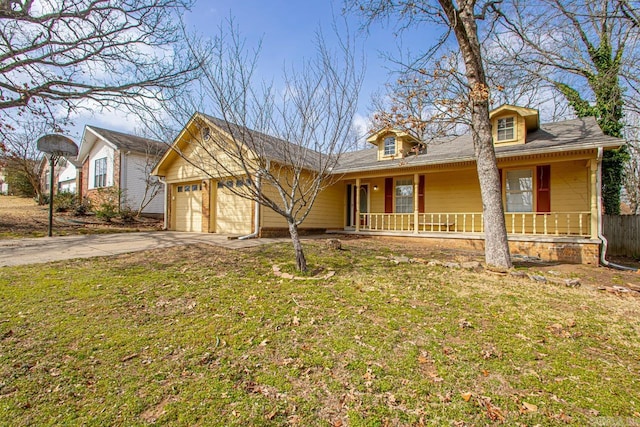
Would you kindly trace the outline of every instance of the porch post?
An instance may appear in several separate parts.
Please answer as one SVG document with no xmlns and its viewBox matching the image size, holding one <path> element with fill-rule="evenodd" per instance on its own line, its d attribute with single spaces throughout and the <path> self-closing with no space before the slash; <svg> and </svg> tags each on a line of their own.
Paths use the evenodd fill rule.
<svg viewBox="0 0 640 427">
<path fill-rule="evenodd" d="M 419 228 L 419 175 L 414 173 L 413 182 L 413 195 L 414 201 L 413 199 L 414 211 L 413 215 L 414 217 L 414 234 L 418 234 Z"/>
<path fill-rule="evenodd" d="M 360 185 L 361 183 L 360 178 L 356 178 L 356 182 L 354 190 L 356 195 L 355 202 L 355 231 L 358 232 L 360 231 Z"/>
<path fill-rule="evenodd" d="M 590 210 L 591 214 L 590 225 L 590 234 L 592 239 L 598 239 L 598 215 L 600 215 L 600 212 L 598 212 L 598 202 L 597 204 L 598 191 L 597 187 L 598 179 L 597 175 L 598 171 L 598 159 L 591 159 L 590 162 Z"/>
</svg>

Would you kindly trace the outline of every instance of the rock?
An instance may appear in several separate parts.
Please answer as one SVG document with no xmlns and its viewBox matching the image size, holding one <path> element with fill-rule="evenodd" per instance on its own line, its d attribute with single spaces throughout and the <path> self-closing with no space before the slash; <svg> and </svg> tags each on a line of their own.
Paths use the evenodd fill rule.
<svg viewBox="0 0 640 427">
<path fill-rule="evenodd" d="M 630 292 L 631 291 L 627 288 L 622 286 L 613 285 L 615 286 L 612 287 L 614 291 L 624 293 Z"/>
<path fill-rule="evenodd" d="M 427 266 L 433 267 L 436 266 L 440 266 L 443 264 L 440 261 L 436 260 L 431 260 L 427 262 Z"/>
<path fill-rule="evenodd" d="M 456 262 L 446 262 L 442 264 L 444 267 L 451 268 L 460 268 L 460 264 Z"/>
<path fill-rule="evenodd" d="M 579 287 L 581 286 L 581 282 L 580 279 L 566 279 L 565 281 L 565 285 L 568 287 Z"/>
<path fill-rule="evenodd" d="M 481 266 L 480 262 L 476 261 L 470 261 L 468 262 L 464 262 L 459 265 L 464 269 L 472 270 L 479 269 Z"/>
<path fill-rule="evenodd" d="M 508 273 L 513 277 L 517 277 L 522 278 L 526 277 L 526 273 L 522 271 L 518 270 L 512 270 Z"/>
<path fill-rule="evenodd" d="M 533 275 L 533 274 L 528 276 L 530 279 L 536 281 L 536 282 L 545 283 L 547 282 L 547 278 L 545 276 L 537 275 Z"/>
<path fill-rule="evenodd" d="M 382 256 L 375 256 L 375 259 L 380 260 L 384 260 L 384 261 L 388 260 L 388 257 Z"/>
<path fill-rule="evenodd" d="M 392 261 L 397 264 L 404 263 L 409 263 L 410 261 L 408 257 L 404 256 L 398 256 L 392 258 Z"/>
<path fill-rule="evenodd" d="M 331 249 L 336 250 L 340 250 L 342 249 L 341 242 L 339 239 L 330 239 L 328 240 L 327 241 L 327 246 Z"/>
</svg>

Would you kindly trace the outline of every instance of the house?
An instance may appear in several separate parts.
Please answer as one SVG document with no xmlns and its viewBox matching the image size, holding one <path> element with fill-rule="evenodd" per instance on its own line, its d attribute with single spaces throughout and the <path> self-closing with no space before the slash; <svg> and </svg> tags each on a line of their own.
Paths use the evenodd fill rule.
<svg viewBox="0 0 640 427">
<path fill-rule="evenodd" d="M 471 135 L 437 139 L 426 146 L 407 133 L 388 129 L 379 131 L 368 138 L 373 148 L 345 153 L 333 173 L 337 182 L 319 194 L 311 212 L 299 228 L 371 235 L 387 235 L 436 239 L 442 245 L 480 249 L 483 245 L 483 212 Z M 500 174 L 507 232 L 512 253 L 540 257 L 544 259 L 597 264 L 599 255 L 600 187 L 599 180 L 603 150 L 615 149 L 625 143 L 620 139 L 604 135 L 592 117 L 540 125 L 538 110 L 504 105 L 490 112 L 495 150 Z M 197 133 L 183 131 L 152 172 L 164 178 L 168 187 L 166 202 L 166 226 L 173 230 L 225 233 L 257 233 L 262 236 L 287 229 L 283 219 L 264 207 L 253 211 L 251 202 L 231 194 L 223 183 L 229 183 L 229 177 L 205 174 L 192 166 L 196 157 L 202 155 L 188 139 L 201 138 Z M 213 127 L 220 126 L 218 121 L 206 115 L 199 117 Z"/>
<path fill-rule="evenodd" d="M 80 191 L 79 196 L 95 200 L 102 197 L 101 192 L 112 189 L 121 192 L 121 202 L 134 210 L 138 210 L 142 207 L 142 213 L 146 215 L 159 216 L 163 214 L 164 208 L 164 186 L 154 177 L 150 177 L 149 173 L 157 161 L 168 148 L 167 144 L 162 142 L 124 133 L 87 125 L 84 130 L 77 159 L 82 166 Z"/>
<path fill-rule="evenodd" d="M 65 192 L 76 193 L 79 186 L 81 165 L 73 158 L 60 157 L 56 162 L 54 169 L 54 184 L 55 192 Z M 41 187 L 43 190 L 43 194 L 50 194 L 50 173 L 49 158 L 46 154 L 42 159 L 40 165 L 40 175 Z"/>
<path fill-rule="evenodd" d="M 0 165 L 0 195 L 5 195 L 9 194 L 9 186 L 7 182 L 6 175 L 6 171 L 5 167 L 1 164 Z M 0 161 L 2 160 L 0 157 Z"/>
</svg>

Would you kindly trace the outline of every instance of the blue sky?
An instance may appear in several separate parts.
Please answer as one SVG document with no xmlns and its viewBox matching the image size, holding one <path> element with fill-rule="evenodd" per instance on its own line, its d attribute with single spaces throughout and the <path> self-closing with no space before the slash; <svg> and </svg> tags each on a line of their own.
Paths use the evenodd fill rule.
<svg viewBox="0 0 640 427">
<path fill-rule="evenodd" d="M 365 72 L 363 85 L 359 100 L 357 122 L 361 124 L 366 120 L 372 93 L 381 90 L 390 77 L 389 68 L 394 66 L 382 58 L 381 52 L 396 52 L 401 41 L 395 34 L 392 25 L 375 24 L 366 31 L 361 30 L 362 18 L 353 14 L 345 16 L 341 15 L 342 1 L 295 0 L 198 0 L 192 11 L 185 16 L 187 25 L 202 35 L 214 35 L 222 22 L 232 16 L 249 44 L 255 46 L 262 39 L 262 46 L 259 67 L 260 76 L 266 80 L 279 79 L 284 65 L 295 66 L 303 59 L 314 55 L 314 35 L 320 27 L 330 45 L 335 38 L 332 29 L 334 15 L 341 27 L 344 18 L 351 33 L 356 36 L 358 45 L 363 52 Z M 97 113 L 92 116 L 84 115 L 75 119 L 76 125 L 92 124 L 116 130 L 133 131 L 137 123 L 130 117 L 123 117 L 116 114 Z M 418 50 L 423 46 L 429 46 L 434 38 L 432 34 L 433 29 L 423 28 L 402 35 L 404 49 Z"/>
</svg>

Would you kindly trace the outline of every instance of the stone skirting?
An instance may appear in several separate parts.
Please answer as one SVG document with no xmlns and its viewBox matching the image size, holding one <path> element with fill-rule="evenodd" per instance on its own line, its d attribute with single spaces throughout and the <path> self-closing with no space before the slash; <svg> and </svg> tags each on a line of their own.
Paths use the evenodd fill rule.
<svg viewBox="0 0 640 427">
<path fill-rule="evenodd" d="M 545 261 L 555 261 L 569 263 L 599 265 L 600 240 L 583 238 L 540 236 L 517 236 L 509 235 L 509 242 L 510 251 L 512 255 L 535 257 Z M 484 251 L 484 239 L 482 235 L 454 234 L 436 233 L 415 235 L 411 234 L 400 235 L 392 233 L 340 231 L 333 230 L 328 233 L 355 234 L 373 236 L 380 236 L 397 238 L 409 242 L 429 244 L 437 247 L 454 249 Z"/>
</svg>

